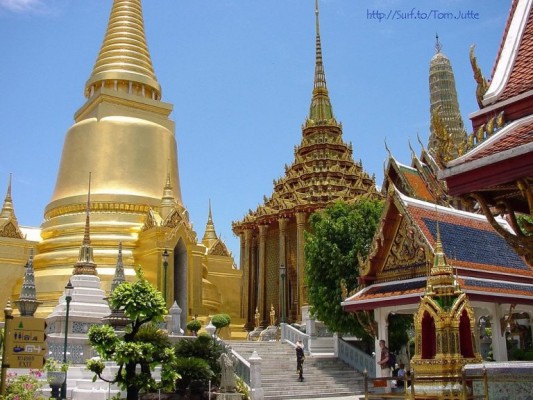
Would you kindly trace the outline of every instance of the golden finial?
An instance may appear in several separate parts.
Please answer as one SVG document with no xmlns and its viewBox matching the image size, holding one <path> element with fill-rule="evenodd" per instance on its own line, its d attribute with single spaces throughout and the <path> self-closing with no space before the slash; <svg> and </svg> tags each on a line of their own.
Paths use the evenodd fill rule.
<svg viewBox="0 0 533 400">
<path fill-rule="evenodd" d="M 479 66 L 477 62 L 477 59 L 474 54 L 475 50 L 475 45 L 471 45 L 469 53 L 471 66 L 474 74 L 474 78 L 477 84 L 476 93 L 476 99 L 480 108 L 484 108 L 483 102 L 483 98 L 488 89 L 488 83 L 483 75 Z"/>
<path fill-rule="evenodd" d="M 388 146 L 387 143 L 386 138 L 384 138 L 384 142 L 385 148 L 389 155 L 389 158 L 393 158 L 391 151 Z"/>
<path fill-rule="evenodd" d="M 161 88 L 156 78 L 148 48 L 145 36 L 141 0 L 114 0 L 104 40 L 101 49 L 90 77 L 86 84 L 86 96 L 90 97 L 93 91 L 101 87 L 110 88 L 116 90 L 122 90 L 158 101 L 161 97 Z"/>
</svg>

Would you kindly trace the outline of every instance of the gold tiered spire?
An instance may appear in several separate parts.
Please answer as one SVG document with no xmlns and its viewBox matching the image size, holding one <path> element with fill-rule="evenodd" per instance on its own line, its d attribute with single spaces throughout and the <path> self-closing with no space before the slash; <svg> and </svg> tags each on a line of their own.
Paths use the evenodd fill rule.
<svg viewBox="0 0 533 400">
<path fill-rule="evenodd" d="M 86 212 L 86 217 L 83 242 L 80 248 L 78 260 L 74 267 L 73 275 L 97 275 L 96 265 L 93 259 L 93 249 L 91 245 L 90 236 L 90 202 L 91 174 L 89 174 L 89 181 L 87 201 Z"/>
<path fill-rule="evenodd" d="M 12 217 L 14 218 L 14 211 L 12 199 L 11 194 L 11 184 L 12 176 L 10 172 L 8 186 L 5 198 L 2 209 L 0 213 L 0 219 L 4 219 L 6 220 Z"/>
<path fill-rule="evenodd" d="M 206 247 L 210 248 L 218 239 L 212 218 L 211 203 L 210 199 L 209 201 L 209 205 L 208 220 L 206 225 L 206 229 L 203 237 L 202 242 Z"/>
<path fill-rule="evenodd" d="M 320 125 L 330 124 L 337 125 L 333 115 L 332 107 L 327 89 L 322 54 L 320 32 L 318 0 L 315 0 L 316 28 L 316 57 L 314 83 L 312 99 L 310 109 L 309 119 L 306 122 L 306 126 L 322 124 Z"/>
<path fill-rule="evenodd" d="M 86 96 L 91 97 L 93 93 L 102 87 L 125 91 L 157 100 L 161 98 L 161 88 L 156 78 L 154 71 L 145 36 L 141 0 L 114 0 L 105 37 L 92 73 L 86 84 Z"/>
<path fill-rule="evenodd" d="M 8 187 L 2 208 L 0 212 L 0 237 L 4 237 L 21 239 L 24 237 L 19 227 L 17 219 L 15 214 L 14 209 L 13 203 L 11 195 L 11 182 L 12 178 L 10 173 L 9 178 Z"/>
</svg>

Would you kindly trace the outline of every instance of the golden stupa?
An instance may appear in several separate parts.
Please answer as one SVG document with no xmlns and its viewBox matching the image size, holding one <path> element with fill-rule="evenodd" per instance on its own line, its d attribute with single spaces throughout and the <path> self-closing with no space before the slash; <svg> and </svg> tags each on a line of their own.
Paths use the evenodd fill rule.
<svg viewBox="0 0 533 400">
<path fill-rule="evenodd" d="M 191 316 L 225 312 L 238 319 L 240 312 L 240 290 L 241 272 L 236 268 L 231 254 L 215 233 L 210 210 L 207 227 L 210 240 L 198 241 L 181 198 L 174 122 L 169 117 L 173 106 L 161 100 L 161 87 L 155 75 L 145 35 L 141 0 L 114 0 L 101 50 L 84 90 L 86 101 L 74 115 L 75 122 L 67 132 L 54 192 L 45 210 L 34 262 L 37 292 L 42 305 L 36 314 L 47 315 L 56 304 L 78 258 L 79 247 L 83 240 L 89 174 L 91 174 L 91 243 L 98 274 L 106 291 L 110 290 L 119 246 L 122 242 L 122 257 L 126 276 L 134 277 L 134 268 L 141 264 L 146 278 L 162 291 L 169 306 L 176 301 L 183 311 L 182 321 Z M 165 250 L 169 258 L 162 257 Z"/>
</svg>

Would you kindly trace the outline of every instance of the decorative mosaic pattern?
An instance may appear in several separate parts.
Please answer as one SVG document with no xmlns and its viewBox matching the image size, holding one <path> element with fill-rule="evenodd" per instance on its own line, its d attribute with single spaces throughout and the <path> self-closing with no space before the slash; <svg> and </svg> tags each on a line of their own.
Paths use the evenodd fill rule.
<svg viewBox="0 0 533 400">
<path fill-rule="evenodd" d="M 75 321 L 72 324 L 72 332 L 75 333 L 83 333 L 83 334 L 87 333 L 90 327 L 96 324 L 90 323 L 86 323 Z"/>
</svg>

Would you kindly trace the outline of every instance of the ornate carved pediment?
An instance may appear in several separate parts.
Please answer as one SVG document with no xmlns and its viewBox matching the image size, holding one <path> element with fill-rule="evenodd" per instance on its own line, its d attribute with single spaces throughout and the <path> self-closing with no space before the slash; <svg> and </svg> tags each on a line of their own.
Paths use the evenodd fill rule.
<svg viewBox="0 0 533 400">
<path fill-rule="evenodd" d="M 0 237 L 8 238 L 23 239 L 24 239 L 24 237 L 17 224 L 15 224 L 12 220 L 8 220 L 3 226 L 0 226 Z"/>
<path fill-rule="evenodd" d="M 147 214 L 146 220 L 141 230 L 143 232 L 149 230 L 158 226 L 159 225 L 155 211 L 152 209 L 150 209 Z"/>
<path fill-rule="evenodd" d="M 209 255 L 220 256 L 230 256 L 230 254 L 226 246 L 221 240 L 217 240 L 209 250 L 208 253 Z"/>
<path fill-rule="evenodd" d="M 407 266 L 417 265 L 418 266 L 426 263 L 426 253 L 425 251 L 426 245 L 424 237 L 420 231 L 408 218 L 404 218 L 401 222 L 389 250 L 386 262 L 383 268 L 382 272 L 387 272 L 396 271 Z"/>
</svg>

